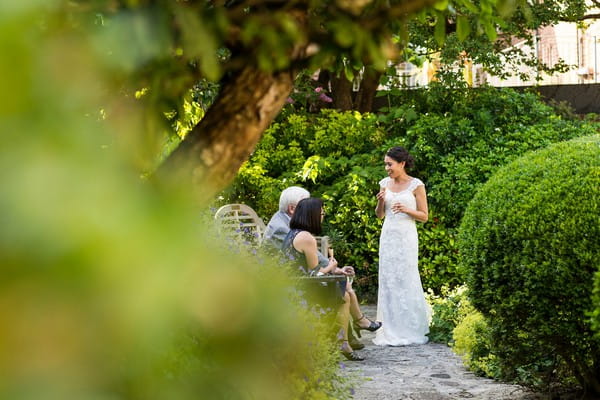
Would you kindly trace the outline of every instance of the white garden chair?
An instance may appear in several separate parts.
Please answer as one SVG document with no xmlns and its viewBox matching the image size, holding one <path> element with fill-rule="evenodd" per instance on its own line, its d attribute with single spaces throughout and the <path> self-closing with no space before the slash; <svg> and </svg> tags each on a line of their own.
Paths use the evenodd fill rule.
<svg viewBox="0 0 600 400">
<path fill-rule="evenodd" d="M 229 236 L 245 241 L 249 241 L 258 246 L 261 243 L 266 226 L 262 220 L 252 208 L 244 204 L 229 204 L 221 207 L 215 212 L 215 220 L 220 231 Z"/>
<path fill-rule="evenodd" d="M 247 241 L 249 240 L 257 246 L 261 244 L 266 227 L 263 221 L 252 208 L 244 204 L 229 204 L 221 207 L 215 212 L 215 219 L 221 232 L 228 236 Z M 322 254 L 327 257 L 330 244 L 329 236 L 316 236 L 317 245 Z"/>
</svg>

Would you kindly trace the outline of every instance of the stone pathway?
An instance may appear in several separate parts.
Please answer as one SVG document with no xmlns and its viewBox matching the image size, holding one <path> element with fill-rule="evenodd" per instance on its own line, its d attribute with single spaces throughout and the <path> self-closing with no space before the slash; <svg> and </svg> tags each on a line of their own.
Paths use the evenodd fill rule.
<svg viewBox="0 0 600 400">
<path fill-rule="evenodd" d="M 354 400 L 438 400 L 461 399 L 510 400 L 532 400 L 541 398 L 526 389 L 517 385 L 505 384 L 476 376 L 465 369 L 460 358 L 446 345 L 434 343 L 396 347 L 375 346 L 372 342 L 375 334 L 367 331 L 362 331 L 362 341 L 366 347 L 358 352 L 366 359 L 361 362 L 345 362 L 346 369 L 358 377 L 359 384 L 355 391 Z M 374 319 L 376 313 L 375 306 L 361 306 L 364 314 Z"/>
</svg>

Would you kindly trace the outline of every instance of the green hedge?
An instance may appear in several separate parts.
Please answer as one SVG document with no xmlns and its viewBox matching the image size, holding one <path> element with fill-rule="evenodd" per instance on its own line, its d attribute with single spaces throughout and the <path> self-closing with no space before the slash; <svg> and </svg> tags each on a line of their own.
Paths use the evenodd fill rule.
<svg viewBox="0 0 600 400">
<path fill-rule="evenodd" d="M 462 267 L 465 271 L 473 305 L 488 318 L 492 331 L 493 351 L 500 360 L 505 378 L 514 378 L 517 371 L 528 371 L 531 376 L 545 382 L 552 378 L 565 382 L 574 377 L 588 391 L 600 394 L 600 338 L 593 334 L 590 315 L 598 315 L 598 301 L 593 299 L 594 276 L 600 270 L 600 195 L 600 136 L 596 135 L 553 145 L 543 150 L 531 153 L 500 169 L 478 193 L 469 205 L 460 228 L 459 243 Z"/>
<path fill-rule="evenodd" d="M 596 274 L 594 293 L 593 300 L 595 307 L 592 313 L 592 325 L 596 333 L 596 336 L 600 338 L 600 270 Z"/>
<path fill-rule="evenodd" d="M 445 90 L 435 87 L 429 90 L 413 94 L 413 100 L 408 109 L 406 104 L 390 109 L 390 114 L 402 110 L 405 117 L 399 124 L 386 120 L 397 136 L 401 137 L 415 158 L 419 175 L 427 184 L 429 201 L 437 216 L 442 215 L 449 226 L 457 227 L 468 202 L 472 199 L 479 187 L 496 171 L 497 167 L 508 163 L 528 151 L 545 147 L 549 144 L 581 136 L 597 133 L 597 127 L 583 123 L 562 119 L 534 93 L 521 93 L 511 89 L 482 88 L 473 90 Z"/>
</svg>

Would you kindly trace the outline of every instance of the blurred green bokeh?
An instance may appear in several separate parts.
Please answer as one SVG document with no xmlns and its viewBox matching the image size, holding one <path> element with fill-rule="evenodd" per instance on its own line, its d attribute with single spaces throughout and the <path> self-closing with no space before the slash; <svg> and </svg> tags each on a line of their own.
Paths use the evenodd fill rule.
<svg viewBox="0 0 600 400">
<path fill-rule="evenodd" d="M 279 399 L 293 397 L 299 383 L 311 375 L 315 354 L 328 345 L 316 343 L 313 321 L 290 303 L 285 277 L 267 263 L 259 264 L 246 254 L 229 252 L 211 232 L 211 219 L 202 215 L 205 205 L 194 203 L 183 188 L 165 193 L 141 179 L 140 153 L 155 151 L 144 142 L 144 126 L 149 118 L 138 105 L 125 99 L 113 85 L 97 47 L 73 21 L 62 20 L 61 1 L 8 0 L 0 3 L 0 353 L 0 399 L 149 399 L 154 398 L 193 399 Z M 137 59 L 123 47 L 128 65 Z M 111 118 L 105 120 L 103 110 L 111 110 Z"/>
</svg>

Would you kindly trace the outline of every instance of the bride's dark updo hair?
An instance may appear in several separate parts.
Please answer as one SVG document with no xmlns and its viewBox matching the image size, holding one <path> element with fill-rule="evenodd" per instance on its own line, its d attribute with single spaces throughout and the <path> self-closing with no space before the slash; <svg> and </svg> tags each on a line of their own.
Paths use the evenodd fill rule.
<svg viewBox="0 0 600 400">
<path fill-rule="evenodd" d="M 414 167 L 414 160 L 405 148 L 398 146 L 390 148 L 385 155 L 391 158 L 398 162 L 405 162 L 405 167 L 406 169 Z"/>
</svg>

